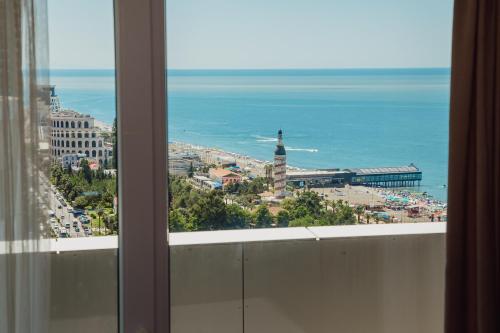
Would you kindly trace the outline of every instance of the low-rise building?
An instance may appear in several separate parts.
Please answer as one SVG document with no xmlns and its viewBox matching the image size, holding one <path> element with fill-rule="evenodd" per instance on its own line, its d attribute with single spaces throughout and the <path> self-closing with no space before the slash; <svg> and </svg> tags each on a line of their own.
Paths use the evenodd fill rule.
<svg viewBox="0 0 500 333">
<path fill-rule="evenodd" d="M 188 152 L 169 152 L 169 157 L 168 161 L 169 169 L 169 174 L 172 175 L 183 176 L 187 176 L 190 169 L 195 169 L 199 168 L 202 164 L 201 160 L 199 155 L 194 153 Z"/>
<path fill-rule="evenodd" d="M 201 188 L 212 190 L 210 189 L 222 189 L 222 184 L 216 181 L 214 181 L 207 177 L 199 175 L 193 175 L 192 180 L 195 184 Z"/>
<path fill-rule="evenodd" d="M 209 170 L 209 177 L 213 180 L 217 181 L 221 183 L 223 188 L 228 185 L 231 184 L 236 183 L 240 183 L 242 180 L 242 176 L 229 170 L 224 169 L 220 168 L 213 168 Z"/>
<path fill-rule="evenodd" d="M 74 167 L 78 167 L 80 163 L 81 159 L 86 158 L 86 154 L 81 154 L 75 153 L 77 154 L 65 154 L 61 156 L 61 164 L 63 168 Z"/>
</svg>

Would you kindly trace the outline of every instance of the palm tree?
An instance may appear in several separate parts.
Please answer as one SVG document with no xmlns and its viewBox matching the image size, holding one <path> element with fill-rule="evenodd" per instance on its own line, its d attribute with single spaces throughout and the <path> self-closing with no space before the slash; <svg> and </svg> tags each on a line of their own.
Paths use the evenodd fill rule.
<svg viewBox="0 0 500 333">
<path fill-rule="evenodd" d="M 265 173 L 266 177 L 267 189 L 269 192 L 272 181 L 273 175 L 273 166 L 270 164 L 266 164 L 265 167 Z"/>
<path fill-rule="evenodd" d="M 360 223 L 360 219 L 362 214 L 364 213 L 365 209 L 365 207 L 361 205 L 357 205 L 355 209 L 355 213 L 357 214 L 357 220 L 358 224 Z"/>
<path fill-rule="evenodd" d="M 368 213 L 365 214 L 366 222 L 368 225 L 370 222 L 371 215 Z"/>
<path fill-rule="evenodd" d="M 101 235 L 101 224 L 102 216 L 104 213 L 104 211 L 101 205 L 100 203 L 96 211 L 96 212 L 99 218 L 99 232 Z"/>
</svg>

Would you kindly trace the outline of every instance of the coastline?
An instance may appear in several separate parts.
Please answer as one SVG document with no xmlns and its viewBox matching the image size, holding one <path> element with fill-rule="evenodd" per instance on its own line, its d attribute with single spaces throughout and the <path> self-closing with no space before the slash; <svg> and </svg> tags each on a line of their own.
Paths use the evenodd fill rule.
<svg viewBox="0 0 500 333">
<path fill-rule="evenodd" d="M 223 162 L 234 162 L 240 166 L 244 170 L 256 176 L 265 176 L 265 166 L 274 164 L 272 161 L 256 159 L 248 155 L 226 151 L 219 148 L 197 145 L 185 142 L 175 141 L 169 141 L 169 152 L 178 153 L 197 153 L 205 164 L 219 164 Z M 294 171 L 305 170 L 305 169 L 287 165 L 287 170 Z"/>
<path fill-rule="evenodd" d="M 437 221 L 446 220 L 447 210 L 447 203 L 439 200 L 426 193 L 413 191 L 416 188 L 396 188 L 370 187 L 362 185 L 346 185 L 338 187 L 311 188 L 327 200 L 341 200 L 346 201 L 353 206 L 363 205 L 370 211 L 375 212 L 380 215 L 380 220 L 388 220 L 394 222 L 427 222 L 434 217 Z M 256 176 L 265 176 L 265 165 L 272 165 L 272 161 L 260 160 L 247 155 L 226 151 L 219 148 L 198 145 L 177 141 L 169 141 L 169 153 L 180 153 L 197 154 L 203 163 L 210 164 L 235 163 L 244 171 Z M 413 209 L 419 212 L 413 217 L 408 217 L 406 209 Z M 287 171 L 307 170 L 308 169 L 287 166 Z M 294 191 L 302 191 L 300 188 Z"/>
</svg>

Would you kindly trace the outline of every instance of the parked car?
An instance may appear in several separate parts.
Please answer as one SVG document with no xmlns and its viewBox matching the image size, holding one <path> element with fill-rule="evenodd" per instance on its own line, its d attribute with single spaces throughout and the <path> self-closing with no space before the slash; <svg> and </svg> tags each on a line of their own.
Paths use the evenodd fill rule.
<svg viewBox="0 0 500 333">
<path fill-rule="evenodd" d="M 65 228 L 68 229 L 70 229 L 70 223 L 68 222 L 65 223 Z"/>
</svg>

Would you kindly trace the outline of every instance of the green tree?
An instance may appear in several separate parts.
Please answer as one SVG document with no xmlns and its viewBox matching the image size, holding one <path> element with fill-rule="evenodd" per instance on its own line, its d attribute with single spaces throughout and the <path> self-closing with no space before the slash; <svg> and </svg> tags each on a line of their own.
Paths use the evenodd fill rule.
<svg viewBox="0 0 500 333">
<path fill-rule="evenodd" d="M 100 203 L 96 211 L 96 212 L 98 216 L 99 233 L 102 234 L 101 229 L 102 216 L 104 215 L 104 208 Z"/>
<path fill-rule="evenodd" d="M 72 168 L 71 164 L 68 164 L 65 169 L 65 173 L 69 175 L 72 175 Z"/>
<path fill-rule="evenodd" d="M 91 170 L 87 159 L 82 159 L 80 163 L 81 173 L 83 177 L 89 184 L 92 183 L 92 170 Z"/>
<path fill-rule="evenodd" d="M 226 209 L 223 197 L 222 191 L 213 190 L 200 197 L 200 199 L 189 208 L 190 215 L 194 218 L 194 222 L 195 222 L 198 230 L 219 230 L 223 229 L 226 219 Z"/>
<path fill-rule="evenodd" d="M 354 213 L 354 209 L 349 206 L 348 202 L 344 202 L 340 200 L 339 200 L 336 205 L 336 214 L 335 212 L 336 220 L 337 224 L 341 224 L 345 225 L 354 224 L 356 223 L 356 219 Z"/>
<path fill-rule="evenodd" d="M 304 227 L 311 226 L 315 225 L 316 222 L 313 216 L 308 215 L 306 216 L 292 220 L 289 224 L 290 227 Z"/>
<path fill-rule="evenodd" d="M 273 168 L 272 164 L 266 164 L 265 166 L 266 184 L 268 192 L 269 190 L 273 185 L 274 187 L 273 180 Z"/>
<path fill-rule="evenodd" d="M 258 228 L 264 228 L 269 227 L 271 226 L 273 221 L 272 216 L 268 209 L 265 205 L 260 205 L 257 209 L 254 214 L 254 218 L 255 226 Z"/>
<path fill-rule="evenodd" d="M 188 223 L 188 219 L 182 209 L 174 209 L 170 211 L 169 216 L 169 230 L 173 232 L 191 231 L 193 226 Z"/>
<path fill-rule="evenodd" d="M 84 196 L 77 196 L 73 203 L 74 207 L 78 208 L 83 209 L 87 206 L 88 206 L 88 201 L 86 197 Z"/>
<path fill-rule="evenodd" d="M 361 205 L 359 205 L 355 207 L 355 212 L 357 216 L 357 222 L 359 225 L 361 218 L 361 216 L 364 212 L 365 211 L 365 207 Z"/>
<path fill-rule="evenodd" d="M 290 198 L 283 201 L 282 207 L 287 210 L 290 214 L 291 219 L 296 219 L 304 217 L 309 215 L 318 218 L 323 214 L 325 210 L 323 207 L 322 200 L 316 192 L 308 191 L 303 191 L 305 192 L 298 193 L 296 198 Z"/>
<path fill-rule="evenodd" d="M 112 164 L 113 168 L 118 169 L 118 149 L 117 144 L 118 146 L 117 133 L 117 119 L 116 116 L 113 122 L 112 137 Z"/>
<path fill-rule="evenodd" d="M 226 208 L 227 217 L 226 228 L 233 229 L 238 229 L 249 228 L 252 220 L 250 213 L 240 207 L 236 204 L 228 204 Z"/>
<path fill-rule="evenodd" d="M 188 176 L 188 178 L 192 178 L 194 175 L 194 170 L 195 172 L 193 164 L 191 161 L 187 174 Z"/>
<path fill-rule="evenodd" d="M 288 227 L 289 225 L 290 219 L 290 215 L 288 211 L 286 210 L 283 210 L 279 211 L 276 217 L 278 227 Z"/>
</svg>

